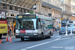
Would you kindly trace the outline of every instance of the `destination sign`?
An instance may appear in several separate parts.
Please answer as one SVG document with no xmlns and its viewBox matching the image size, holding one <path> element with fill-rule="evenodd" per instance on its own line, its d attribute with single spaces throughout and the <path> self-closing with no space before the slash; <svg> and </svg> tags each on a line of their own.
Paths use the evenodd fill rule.
<svg viewBox="0 0 75 50">
<path fill-rule="evenodd" d="M 18 16 L 18 18 L 23 18 L 23 16 Z"/>
<path fill-rule="evenodd" d="M 36 18 L 36 16 L 34 15 L 26 15 L 22 16 L 18 16 L 18 18 Z"/>
</svg>

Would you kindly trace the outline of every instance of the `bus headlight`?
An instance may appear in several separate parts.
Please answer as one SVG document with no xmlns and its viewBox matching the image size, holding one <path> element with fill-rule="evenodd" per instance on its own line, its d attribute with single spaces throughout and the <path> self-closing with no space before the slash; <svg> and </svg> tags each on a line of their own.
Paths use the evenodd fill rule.
<svg viewBox="0 0 75 50">
<path fill-rule="evenodd" d="M 34 35 L 38 35 L 38 30 L 34 30 L 36 31 L 33 31 Z"/>
<path fill-rule="evenodd" d="M 33 33 L 38 33 L 38 30 L 34 30 Z"/>
<path fill-rule="evenodd" d="M 38 35 L 38 33 L 34 33 L 34 35 Z"/>
<path fill-rule="evenodd" d="M 18 30 L 16 30 L 16 33 L 20 33 L 20 31 Z"/>
</svg>

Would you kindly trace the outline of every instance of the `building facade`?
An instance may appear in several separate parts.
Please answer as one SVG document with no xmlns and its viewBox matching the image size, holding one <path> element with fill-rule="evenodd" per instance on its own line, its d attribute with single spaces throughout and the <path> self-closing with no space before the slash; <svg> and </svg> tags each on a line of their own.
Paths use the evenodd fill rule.
<svg viewBox="0 0 75 50">
<path fill-rule="evenodd" d="M 72 15 L 71 10 L 71 0 L 61 0 L 62 5 L 61 3 L 62 7 L 62 18 L 70 20 Z"/>
<path fill-rule="evenodd" d="M 71 12 L 73 13 L 73 17 L 75 14 L 75 0 L 71 0 Z"/>
<path fill-rule="evenodd" d="M 20 13 L 24 13 L 28 12 L 33 11 L 32 8 L 37 2 L 39 0 L 0 0 L 0 9 L 3 9 L 7 11 L 6 14 L 7 19 L 8 23 L 8 31 L 11 29 L 14 34 L 14 27 L 13 27 L 15 19 L 15 16 Z"/>
<path fill-rule="evenodd" d="M 61 6 L 61 1 L 59 0 L 40 0 L 37 4 L 36 2 L 37 9 L 36 7 L 35 13 L 38 14 L 36 13 L 40 14 L 50 17 L 54 19 L 54 26 L 58 25 L 60 21 L 62 11 Z M 58 5 L 58 6 L 57 7 L 57 5 Z M 52 16 L 49 16 L 50 15 Z"/>
<path fill-rule="evenodd" d="M 73 13 L 71 17 L 71 20 L 75 20 L 75 0 L 71 0 L 71 12 Z"/>
</svg>

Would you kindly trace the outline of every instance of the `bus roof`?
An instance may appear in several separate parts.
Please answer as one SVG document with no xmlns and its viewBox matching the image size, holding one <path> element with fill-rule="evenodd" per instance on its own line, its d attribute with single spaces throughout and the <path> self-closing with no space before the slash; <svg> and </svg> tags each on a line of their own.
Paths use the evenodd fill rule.
<svg viewBox="0 0 75 50">
<path fill-rule="evenodd" d="M 26 14 L 19 14 L 16 16 L 28 16 L 26 15 L 35 16 L 31 18 L 38 18 L 47 20 L 51 20 L 53 19 L 47 16 L 36 14 L 32 14 L 26 13 L 28 14 L 24 13 Z M 30 17 L 29 16 L 29 18 L 30 18 Z"/>
<path fill-rule="evenodd" d="M 16 16 L 20 16 L 21 15 L 21 16 L 26 15 L 35 15 L 37 14 L 19 14 Z"/>
</svg>

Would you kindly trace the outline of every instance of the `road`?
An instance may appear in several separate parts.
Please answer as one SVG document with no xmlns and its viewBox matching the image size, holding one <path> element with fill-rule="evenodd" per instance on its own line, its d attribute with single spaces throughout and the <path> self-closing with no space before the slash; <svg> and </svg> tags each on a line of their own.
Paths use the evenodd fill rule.
<svg viewBox="0 0 75 50">
<path fill-rule="evenodd" d="M 42 40 L 28 40 L 22 41 L 19 39 L 15 39 L 11 40 L 14 42 L 9 43 L 11 42 L 5 42 L 1 44 L 0 45 L 0 50 L 75 50 L 75 37 L 61 38 L 60 39 L 60 35 L 57 35 L 59 34 L 55 32 L 54 35 L 55 36 L 51 36 L 53 37 L 47 39 L 45 38 Z"/>
</svg>

